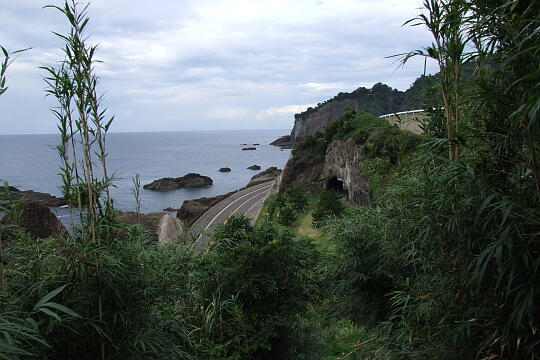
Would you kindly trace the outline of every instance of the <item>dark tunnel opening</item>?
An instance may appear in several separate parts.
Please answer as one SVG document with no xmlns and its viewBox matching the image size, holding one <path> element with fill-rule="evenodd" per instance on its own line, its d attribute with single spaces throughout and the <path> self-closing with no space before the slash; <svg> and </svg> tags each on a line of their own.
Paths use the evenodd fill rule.
<svg viewBox="0 0 540 360">
<path fill-rule="evenodd" d="M 329 179 L 326 184 L 326 189 L 336 191 L 341 193 L 345 192 L 342 179 L 337 177 L 333 177 Z"/>
</svg>

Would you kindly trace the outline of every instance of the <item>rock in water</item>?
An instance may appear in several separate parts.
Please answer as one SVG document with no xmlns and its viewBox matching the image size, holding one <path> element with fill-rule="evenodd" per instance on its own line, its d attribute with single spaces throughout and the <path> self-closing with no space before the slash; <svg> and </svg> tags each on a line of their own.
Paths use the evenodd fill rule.
<svg viewBox="0 0 540 360">
<path fill-rule="evenodd" d="M 209 177 L 205 176 L 195 173 L 190 173 L 182 177 L 174 178 L 164 178 L 156 180 L 149 184 L 144 185 L 143 188 L 151 190 L 160 190 L 160 191 L 177 189 L 184 188 L 197 188 L 202 187 L 209 186 L 213 184 L 213 180 Z"/>
<path fill-rule="evenodd" d="M 67 205 L 67 203 L 64 198 L 59 198 L 47 193 L 36 192 L 31 190 L 22 191 L 12 186 L 9 186 L 9 190 L 11 199 L 18 201 L 25 199 L 41 203 L 47 206 L 52 207 L 57 207 Z M 0 196 L 0 200 L 8 200 L 8 196 L 2 193 Z"/>
<path fill-rule="evenodd" d="M 259 170 L 262 168 L 258 165 L 253 165 L 248 167 L 247 168 L 247 169 L 252 170 Z"/>
<path fill-rule="evenodd" d="M 229 172 L 232 170 L 228 167 L 224 167 L 222 168 L 221 168 L 217 171 L 222 172 Z"/>
<path fill-rule="evenodd" d="M 67 230 L 64 226 L 58 219 L 54 213 L 45 205 L 41 203 L 23 198 L 19 205 L 18 216 L 7 214 L 0 220 L 0 224 L 21 228 L 34 237 L 43 239 L 52 236 L 61 236 L 67 234 Z M 3 232 L 3 237 L 9 240 L 14 236 L 13 230 L 9 229 Z"/>
<path fill-rule="evenodd" d="M 290 135 L 285 135 L 270 143 L 270 145 L 276 146 L 281 148 L 282 149 L 292 149 L 294 145 L 293 141 Z"/>
<path fill-rule="evenodd" d="M 276 167 L 271 167 L 253 176 L 250 181 L 247 185 L 246 187 L 250 187 L 253 186 L 269 181 L 274 180 L 280 175 L 282 171 Z"/>
</svg>

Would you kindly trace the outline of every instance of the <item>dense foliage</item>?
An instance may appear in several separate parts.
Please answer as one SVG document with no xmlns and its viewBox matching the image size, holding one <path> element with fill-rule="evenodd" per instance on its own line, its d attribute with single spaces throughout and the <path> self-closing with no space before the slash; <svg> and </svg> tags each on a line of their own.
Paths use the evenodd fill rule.
<svg viewBox="0 0 540 360">
<path fill-rule="evenodd" d="M 540 43 L 538 1 L 463 1 L 425 0 L 426 13 L 416 20 L 434 33 L 434 44 L 404 56 L 425 56 L 435 59 L 442 69 L 432 92 L 440 92 L 444 107 L 433 107 L 423 125 L 425 133 L 421 138 L 402 131 L 372 115 L 350 111 L 324 131 L 306 139 L 295 149 L 323 154 L 331 140 L 352 139 L 361 147 L 361 167 L 369 182 L 371 206 L 344 210 L 336 193 L 307 194 L 297 187 L 268 200 L 266 214 L 254 227 L 246 217 L 232 217 L 213 233 L 211 246 L 197 257 L 183 244 L 163 246 L 149 242 L 138 227 L 118 224 L 108 198 L 102 206 L 94 193 L 105 194 L 108 181 L 97 181 L 91 177 L 74 185 L 82 225 L 69 236 L 39 240 L 19 231 L 9 245 L 0 247 L 5 284 L 0 294 L 0 359 L 336 359 L 536 359 L 540 357 L 539 316 L 540 276 L 540 121 Z M 75 96 L 91 122 L 76 122 L 93 135 L 104 129 L 100 116 L 96 117 L 93 96 Z M 311 237 L 294 235 L 299 222 L 312 216 L 325 233 Z M 63 67 L 51 70 L 50 85 L 59 85 L 58 79 L 73 80 Z M 463 86 L 462 71 L 468 65 L 476 69 L 467 86 Z M 96 212 L 83 212 L 97 200 Z M 70 140 L 74 138 L 67 125 L 63 134 Z M 59 120 L 67 124 L 64 111 L 59 109 Z M 93 83 L 92 71 L 82 74 Z M 75 88 L 87 91 L 88 82 Z M 71 24 L 77 27 L 77 17 L 70 17 Z M 74 166 L 66 156 L 64 167 Z"/>
<path fill-rule="evenodd" d="M 363 310 L 374 308 L 372 300 L 378 298 L 380 324 L 372 329 L 378 337 L 378 345 L 367 358 L 424 358 L 453 359 L 536 358 L 540 355 L 538 332 L 538 286 L 540 215 L 537 160 L 539 139 L 538 104 L 538 67 L 540 63 L 539 33 L 533 30 L 540 22 L 537 1 L 488 2 L 426 1 L 427 14 L 418 18 L 419 23 L 424 24 L 433 32 L 436 40 L 432 46 L 406 56 L 422 55 L 435 58 L 442 66 L 438 90 L 443 92 L 445 109 L 435 109 L 424 126 L 427 137 L 414 154 L 406 156 L 395 167 L 380 151 L 361 161 L 369 178 L 377 211 L 361 211 L 347 219 L 348 225 L 342 227 L 338 221 L 330 229 L 342 253 L 340 266 L 333 270 L 351 317 L 360 316 Z M 461 69 L 467 60 L 475 65 L 476 71 L 469 87 L 465 89 L 460 82 Z M 464 52 L 468 40 L 472 39 L 474 50 L 470 55 Z M 386 297 L 370 293 L 386 288 Z"/>
<path fill-rule="evenodd" d="M 381 83 L 374 84 L 371 89 L 360 87 L 350 93 L 340 93 L 331 99 L 318 104 L 297 115 L 302 118 L 305 118 L 325 104 L 332 102 L 346 101 L 353 102 L 356 108 L 364 112 L 370 113 L 378 116 L 385 114 L 422 108 L 427 104 L 432 105 L 432 99 L 426 95 L 425 90 L 432 86 L 436 81 L 436 76 L 432 75 L 424 75 L 417 78 L 408 90 L 404 91 L 399 91 Z"/>
<path fill-rule="evenodd" d="M 325 190 L 320 193 L 319 200 L 315 209 L 312 214 L 313 218 L 313 224 L 316 226 L 320 226 L 326 221 L 330 218 L 338 217 L 342 214 L 344 210 L 344 206 L 341 201 L 341 195 L 335 191 L 329 191 Z"/>
<path fill-rule="evenodd" d="M 409 152 L 419 144 L 419 137 L 409 132 L 403 132 L 395 125 L 391 125 L 384 119 L 368 113 L 359 113 L 349 108 L 340 118 L 326 126 L 322 131 L 318 131 L 311 135 L 303 137 L 293 150 L 293 155 L 297 152 L 306 150 L 323 156 L 331 142 L 335 140 L 345 140 L 352 138 L 356 144 L 361 146 L 364 153 L 369 157 L 374 157 L 384 153 L 392 158 L 393 163 L 397 162 L 397 157 L 400 152 Z"/>
</svg>

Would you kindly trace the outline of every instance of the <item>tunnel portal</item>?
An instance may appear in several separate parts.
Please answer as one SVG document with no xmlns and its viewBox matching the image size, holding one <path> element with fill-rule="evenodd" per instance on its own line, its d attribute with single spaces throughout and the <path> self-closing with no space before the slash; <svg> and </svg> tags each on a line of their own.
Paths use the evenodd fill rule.
<svg viewBox="0 0 540 360">
<path fill-rule="evenodd" d="M 329 190 L 338 191 L 336 192 L 344 193 L 345 191 L 343 184 L 343 179 L 338 177 L 333 177 L 326 181 L 326 189 Z"/>
</svg>

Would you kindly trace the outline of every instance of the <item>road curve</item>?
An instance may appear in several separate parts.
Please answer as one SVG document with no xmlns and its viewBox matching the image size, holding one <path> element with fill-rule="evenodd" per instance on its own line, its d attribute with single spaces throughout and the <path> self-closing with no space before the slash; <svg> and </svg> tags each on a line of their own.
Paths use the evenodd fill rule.
<svg viewBox="0 0 540 360">
<path fill-rule="evenodd" d="M 194 253 L 198 254 L 207 247 L 210 240 L 209 234 L 217 224 L 226 222 L 229 217 L 236 214 L 245 214 L 255 220 L 265 200 L 268 196 L 273 183 L 273 181 L 269 181 L 264 183 L 241 190 L 223 200 L 211 208 L 198 219 L 191 227 L 192 234 L 200 234 L 193 245 Z"/>
</svg>

